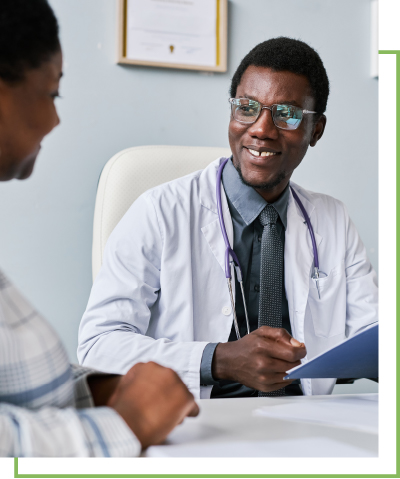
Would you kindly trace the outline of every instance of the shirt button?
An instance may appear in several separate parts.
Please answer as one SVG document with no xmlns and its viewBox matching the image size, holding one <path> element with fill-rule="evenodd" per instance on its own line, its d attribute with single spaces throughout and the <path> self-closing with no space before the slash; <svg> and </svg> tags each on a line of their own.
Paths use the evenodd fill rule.
<svg viewBox="0 0 400 479">
<path fill-rule="evenodd" d="M 254 291 L 259 292 L 260 291 L 260 287 L 257 283 L 255 286 L 254 284 Z"/>
<path fill-rule="evenodd" d="M 260 242 L 261 244 L 262 240 L 262 235 L 261 235 L 259 236 L 258 237 L 258 242 Z"/>
<path fill-rule="evenodd" d="M 222 312 L 225 316 L 229 316 L 231 313 L 231 308 L 228 306 L 226 306 L 222 308 Z"/>
</svg>

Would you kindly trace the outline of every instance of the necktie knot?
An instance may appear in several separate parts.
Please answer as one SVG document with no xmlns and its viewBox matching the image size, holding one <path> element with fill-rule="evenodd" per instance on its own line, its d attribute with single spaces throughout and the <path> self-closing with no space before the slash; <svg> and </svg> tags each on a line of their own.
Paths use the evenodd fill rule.
<svg viewBox="0 0 400 479">
<path fill-rule="evenodd" d="M 271 205 L 267 205 L 261 212 L 259 216 L 259 220 L 263 227 L 269 224 L 276 224 L 278 218 L 278 214 L 275 208 Z"/>
</svg>

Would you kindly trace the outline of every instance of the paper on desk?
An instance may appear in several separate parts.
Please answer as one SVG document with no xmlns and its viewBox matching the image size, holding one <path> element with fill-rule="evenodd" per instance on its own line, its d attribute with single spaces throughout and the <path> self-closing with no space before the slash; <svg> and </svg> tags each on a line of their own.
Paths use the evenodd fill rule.
<svg viewBox="0 0 400 479">
<path fill-rule="evenodd" d="M 147 457 L 234 457 L 238 458 L 243 457 L 377 457 L 377 451 L 372 451 L 362 447 L 357 444 L 345 443 L 329 437 L 320 436 L 314 437 L 276 438 L 272 440 L 244 441 L 235 441 L 201 442 L 193 443 L 153 446 L 147 449 L 144 455 Z"/>
<path fill-rule="evenodd" d="M 349 395 L 337 396 L 333 397 L 331 396 L 318 398 L 316 397 L 311 400 L 297 401 L 295 405 L 288 397 L 287 404 L 271 405 L 256 409 L 253 413 L 254 415 L 271 417 L 277 419 L 313 423 L 342 428 L 348 428 L 374 434 L 378 434 L 378 394 L 367 394 L 360 397 L 353 397 Z"/>
</svg>

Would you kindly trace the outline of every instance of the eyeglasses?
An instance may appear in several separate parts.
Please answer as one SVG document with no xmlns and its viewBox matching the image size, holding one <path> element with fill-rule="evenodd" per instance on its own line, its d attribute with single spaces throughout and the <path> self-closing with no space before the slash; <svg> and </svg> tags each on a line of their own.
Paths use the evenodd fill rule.
<svg viewBox="0 0 400 479">
<path fill-rule="evenodd" d="M 258 102 L 258 101 L 245 98 L 230 98 L 232 117 L 240 123 L 249 124 L 255 123 L 260 115 L 263 109 L 267 109 L 271 111 L 273 122 L 277 128 L 288 130 L 294 130 L 298 128 L 303 118 L 303 114 L 312 114 L 316 113 L 315 111 L 303 110 L 302 108 L 292 105 L 278 104 L 274 104 L 270 106 L 265 106 Z"/>
</svg>

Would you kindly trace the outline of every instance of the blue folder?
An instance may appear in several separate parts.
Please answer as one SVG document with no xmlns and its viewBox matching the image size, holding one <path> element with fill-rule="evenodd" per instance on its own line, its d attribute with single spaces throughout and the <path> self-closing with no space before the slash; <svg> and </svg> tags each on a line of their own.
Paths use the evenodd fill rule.
<svg viewBox="0 0 400 479">
<path fill-rule="evenodd" d="M 336 346 L 315 357 L 309 361 L 288 371 L 285 379 L 310 378 L 376 378 L 379 376 L 378 371 L 378 324 L 373 324 L 371 327 L 355 335 Z"/>
</svg>

